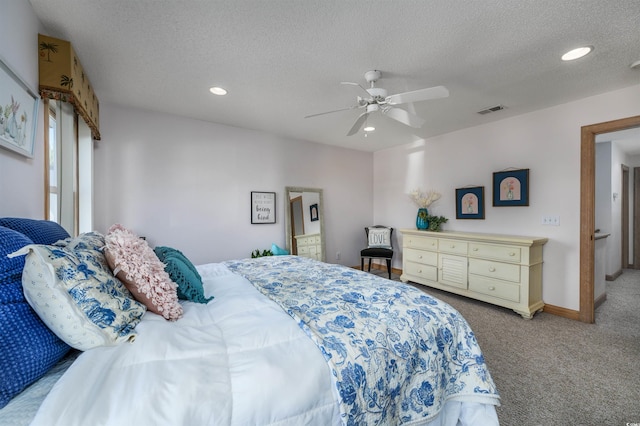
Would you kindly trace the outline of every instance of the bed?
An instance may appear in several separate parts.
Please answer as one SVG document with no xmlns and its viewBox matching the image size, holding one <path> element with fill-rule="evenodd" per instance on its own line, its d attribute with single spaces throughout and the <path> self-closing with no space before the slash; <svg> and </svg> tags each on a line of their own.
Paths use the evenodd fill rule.
<svg viewBox="0 0 640 426">
<path fill-rule="evenodd" d="M 169 308 L 157 313 L 147 308 L 132 326 L 119 325 L 112 341 L 81 350 L 61 347 L 58 359 L 41 374 L 16 393 L 0 411 L 0 423 L 43 425 L 129 424 L 146 425 L 498 425 L 495 406 L 499 404 L 499 396 L 474 335 L 466 321 L 452 307 L 407 284 L 389 280 L 354 269 L 294 256 L 274 256 L 199 265 L 194 270 L 201 281 L 204 300 L 180 300 L 181 318 L 167 320 Z M 29 251 L 45 245 L 58 254 L 61 248 L 91 246 L 101 250 L 101 234 L 94 233 L 80 244 L 68 238 L 58 247 L 51 241 L 27 236 L 18 243 L 7 243 L 7 232 L 0 218 L 0 255 L 9 259 L 14 272 L 21 259 L 28 263 L 23 269 L 25 294 L 29 295 Z M 118 284 L 118 269 L 111 270 L 106 259 L 98 259 L 113 286 Z M 49 328 L 46 314 L 39 313 L 45 328 Z"/>
</svg>

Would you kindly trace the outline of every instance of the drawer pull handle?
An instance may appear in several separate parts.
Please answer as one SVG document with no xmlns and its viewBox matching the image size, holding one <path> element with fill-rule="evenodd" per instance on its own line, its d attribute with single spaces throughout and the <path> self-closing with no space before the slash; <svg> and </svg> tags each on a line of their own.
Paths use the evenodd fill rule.
<svg viewBox="0 0 640 426">
<path fill-rule="evenodd" d="M 455 248 L 455 246 L 456 245 L 452 244 L 451 243 L 450 248 Z"/>
<path fill-rule="evenodd" d="M 472 251 L 478 251 L 478 248 L 476 247 L 472 249 L 474 250 Z"/>
<path fill-rule="evenodd" d="M 491 272 L 495 272 L 495 268 L 493 267 L 489 267 L 489 271 Z"/>
<path fill-rule="evenodd" d="M 511 252 L 510 251 L 509 256 L 515 256 L 515 252 Z"/>
<path fill-rule="evenodd" d="M 421 269 L 417 272 L 422 273 L 423 271 Z"/>
<path fill-rule="evenodd" d="M 422 259 L 424 257 L 421 255 L 419 255 L 419 259 Z"/>
<path fill-rule="evenodd" d="M 494 286 L 490 286 L 489 288 L 488 286 L 488 290 L 493 291 L 495 290 L 495 287 Z"/>
</svg>

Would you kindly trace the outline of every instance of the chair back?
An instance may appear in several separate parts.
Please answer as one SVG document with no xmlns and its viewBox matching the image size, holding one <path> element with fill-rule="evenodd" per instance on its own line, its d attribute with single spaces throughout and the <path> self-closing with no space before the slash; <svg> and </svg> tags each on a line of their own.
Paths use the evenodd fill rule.
<svg viewBox="0 0 640 426">
<path fill-rule="evenodd" d="M 393 228 L 391 227 L 386 226 L 382 225 L 373 225 L 375 226 L 365 227 L 365 231 L 367 239 L 367 244 L 369 244 L 369 230 L 372 229 L 388 229 L 390 230 L 389 235 L 389 244 L 391 247 L 391 249 L 393 249 L 392 238 L 393 232 Z"/>
</svg>

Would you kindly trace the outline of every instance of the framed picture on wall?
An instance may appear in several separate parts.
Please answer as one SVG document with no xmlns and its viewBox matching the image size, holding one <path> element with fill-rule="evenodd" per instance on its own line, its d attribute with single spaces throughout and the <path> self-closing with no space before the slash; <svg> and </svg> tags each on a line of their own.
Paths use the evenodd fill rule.
<svg viewBox="0 0 640 426">
<path fill-rule="evenodd" d="M 318 204 L 317 203 L 315 204 L 310 205 L 310 221 L 315 221 L 319 220 Z"/>
<path fill-rule="evenodd" d="M 502 171 L 493 173 L 493 206 L 497 207 L 506 206 L 529 206 L 529 169 L 514 169 L 516 170 Z"/>
<path fill-rule="evenodd" d="M 39 97 L 0 57 L 0 146 L 7 148 L 29 158 L 33 158 L 37 120 Z"/>
<path fill-rule="evenodd" d="M 484 192 L 484 186 L 480 186 L 476 187 L 456 188 L 456 219 L 485 219 Z"/>
<path fill-rule="evenodd" d="M 251 224 L 272 224 L 276 223 L 276 192 L 263 192 L 251 191 Z"/>
</svg>

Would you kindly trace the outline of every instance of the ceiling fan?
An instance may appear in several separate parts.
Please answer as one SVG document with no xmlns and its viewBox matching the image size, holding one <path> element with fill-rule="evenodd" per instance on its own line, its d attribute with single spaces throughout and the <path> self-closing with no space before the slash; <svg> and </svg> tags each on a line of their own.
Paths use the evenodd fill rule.
<svg viewBox="0 0 640 426">
<path fill-rule="evenodd" d="M 355 105 L 346 108 L 315 114 L 304 116 L 308 118 L 353 109 L 364 109 L 364 112 L 361 113 L 347 135 L 350 136 L 358 133 L 365 124 L 369 115 L 376 112 L 381 112 L 382 114 L 403 124 L 415 128 L 421 128 L 425 121 L 421 118 L 403 109 L 397 107 L 397 105 L 433 99 L 444 98 L 449 97 L 449 92 L 447 88 L 443 86 L 439 86 L 391 95 L 387 95 L 387 90 L 381 88 L 375 87 L 375 83 L 381 78 L 381 72 L 377 70 L 366 71 L 364 76 L 370 87 L 366 89 L 358 83 L 348 82 L 341 82 L 341 84 L 354 87 L 360 92 Z"/>
</svg>

